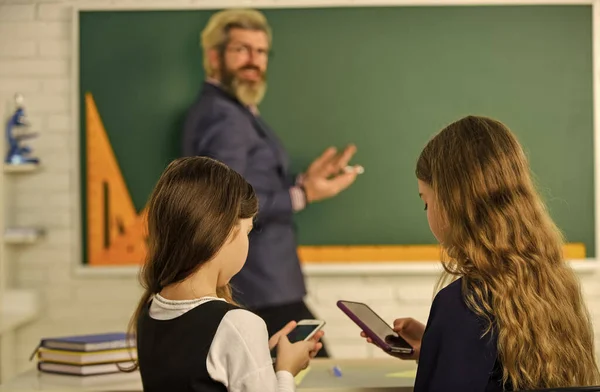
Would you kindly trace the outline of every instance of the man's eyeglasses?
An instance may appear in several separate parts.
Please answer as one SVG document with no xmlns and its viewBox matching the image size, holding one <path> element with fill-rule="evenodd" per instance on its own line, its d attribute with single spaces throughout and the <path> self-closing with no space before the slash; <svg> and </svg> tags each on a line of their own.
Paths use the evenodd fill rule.
<svg viewBox="0 0 600 392">
<path fill-rule="evenodd" d="M 267 49 L 255 49 L 248 45 L 242 44 L 233 44 L 226 46 L 226 50 L 235 54 L 238 55 L 250 56 L 251 55 L 255 56 L 259 58 L 270 58 L 273 56 L 273 52 Z"/>
</svg>

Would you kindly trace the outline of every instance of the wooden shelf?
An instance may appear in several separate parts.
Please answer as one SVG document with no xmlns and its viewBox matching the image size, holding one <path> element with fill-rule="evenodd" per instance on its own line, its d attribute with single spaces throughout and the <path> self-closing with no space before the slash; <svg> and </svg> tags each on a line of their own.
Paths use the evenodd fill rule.
<svg viewBox="0 0 600 392">
<path fill-rule="evenodd" d="M 44 230 L 40 228 L 32 227 L 16 227 L 10 228 L 10 227 L 5 229 L 3 237 L 6 244 L 32 244 L 37 242 L 44 234 Z"/>
<path fill-rule="evenodd" d="M 34 172 L 40 169 L 40 164 L 29 163 L 23 164 L 9 164 L 5 163 L 4 166 L 4 172 L 7 173 L 21 173 Z"/>
</svg>

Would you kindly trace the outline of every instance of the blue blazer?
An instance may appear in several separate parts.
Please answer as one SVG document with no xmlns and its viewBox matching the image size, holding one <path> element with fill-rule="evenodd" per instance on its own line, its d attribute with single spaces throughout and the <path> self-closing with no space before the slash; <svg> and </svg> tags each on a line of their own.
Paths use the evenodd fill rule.
<svg viewBox="0 0 600 392">
<path fill-rule="evenodd" d="M 502 381 L 502 367 L 498 359 L 496 336 L 492 332 L 481 338 L 486 326 L 483 321 L 467 307 L 462 294 L 462 279 L 458 279 L 440 291 L 436 296 L 433 302 L 422 342 L 414 392 L 434 392 L 438 391 L 451 392 L 503 392 Z M 512 389 L 507 385 L 507 391 Z"/>
<path fill-rule="evenodd" d="M 256 116 L 236 99 L 215 85 L 205 82 L 197 99 L 188 112 L 183 131 L 183 156 L 208 156 L 224 163 L 242 175 L 254 188 L 259 200 L 259 211 L 254 223 L 255 229 L 251 232 L 248 258 L 244 267 L 233 279 L 234 298 L 244 306 L 255 309 L 301 301 L 306 293 L 305 285 L 298 257 L 292 205 L 289 190 L 296 178 L 289 171 L 289 159 L 282 145 L 273 132 L 260 116 Z"/>
</svg>

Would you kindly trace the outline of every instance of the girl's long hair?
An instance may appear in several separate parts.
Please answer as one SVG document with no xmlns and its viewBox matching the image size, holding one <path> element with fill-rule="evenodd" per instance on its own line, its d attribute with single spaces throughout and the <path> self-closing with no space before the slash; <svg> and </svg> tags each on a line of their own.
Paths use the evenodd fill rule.
<svg viewBox="0 0 600 392">
<path fill-rule="evenodd" d="M 258 200 L 252 187 L 241 175 L 218 161 L 204 157 L 188 157 L 178 159 L 169 164 L 158 181 L 149 199 L 147 214 L 148 230 L 148 248 L 147 259 L 140 271 L 139 279 L 144 292 L 129 323 L 128 334 L 132 337 L 136 335 L 137 325 L 140 316 L 152 297 L 165 287 L 184 280 L 213 258 L 238 226 L 240 219 L 254 218 L 258 210 Z M 227 286 L 217 288 L 217 295 L 233 303 L 231 288 Z M 133 371 L 139 366 L 135 360 L 133 367 L 120 370 Z"/>
<path fill-rule="evenodd" d="M 445 278 L 462 277 L 463 292 L 467 306 L 487 323 L 486 333 L 493 333 L 497 338 L 498 355 L 503 367 L 503 380 L 516 390 L 527 389 L 596 385 L 600 378 L 595 358 L 594 335 L 578 280 L 563 258 L 563 241 L 559 231 L 550 217 L 533 184 L 527 159 L 517 139 L 505 125 L 489 118 L 470 116 L 451 124 L 430 140 L 418 158 L 416 177 L 432 187 L 442 223 L 446 228 L 442 246 L 449 259 L 444 262 Z"/>
</svg>

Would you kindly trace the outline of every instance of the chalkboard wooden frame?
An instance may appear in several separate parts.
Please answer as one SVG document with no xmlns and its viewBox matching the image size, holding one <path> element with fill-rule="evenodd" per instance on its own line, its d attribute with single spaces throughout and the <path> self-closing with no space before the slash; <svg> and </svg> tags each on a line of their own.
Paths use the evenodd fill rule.
<svg viewBox="0 0 600 392">
<path fill-rule="evenodd" d="M 577 0 L 571 1 L 541 0 L 481 0 L 477 1 L 461 0 L 384 0 L 377 1 L 357 0 L 350 3 L 333 0 L 329 1 L 323 0 L 283 0 L 276 3 L 268 0 L 255 0 L 251 6 L 255 8 L 302 8 L 351 7 L 402 6 L 444 6 L 521 5 L 592 5 L 593 105 L 594 167 L 600 165 L 600 0 Z M 74 5 L 72 17 L 72 36 L 71 77 L 72 129 L 79 130 L 80 123 L 79 60 L 79 16 L 82 11 L 120 10 L 124 11 L 137 10 L 199 10 L 220 9 L 224 7 L 206 3 L 183 5 L 173 5 L 166 3 L 161 4 L 95 5 Z M 73 234 L 73 258 L 76 270 L 85 274 L 90 270 L 97 272 L 119 273 L 123 271 L 127 274 L 137 270 L 138 266 L 124 267 L 90 267 L 82 264 L 81 255 L 82 214 L 80 202 L 72 204 Z M 72 154 L 71 191 L 75 201 L 80 199 L 80 148 L 79 131 L 73 133 L 71 149 L 77 153 Z M 595 207 L 594 226 L 594 239 L 596 253 L 600 252 L 600 170 L 594 170 L 594 203 Z M 249 7 L 245 1 L 228 1 L 227 7 Z M 404 262 L 398 264 L 394 270 L 402 271 L 404 266 L 414 272 L 414 264 Z M 427 265 L 420 263 L 424 272 L 438 271 L 437 267 L 432 268 L 432 264 L 437 263 L 433 260 Z M 373 268 L 365 269 L 365 265 L 357 265 L 358 269 L 364 272 Z M 331 273 L 331 265 L 322 265 L 323 268 Z M 587 261 L 597 262 L 600 258 L 597 256 Z M 310 266 L 310 270 L 318 270 L 320 266 Z M 388 274 L 391 266 L 387 265 L 385 269 Z M 350 268 L 340 264 L 340 269 Z"/>
</svg>

